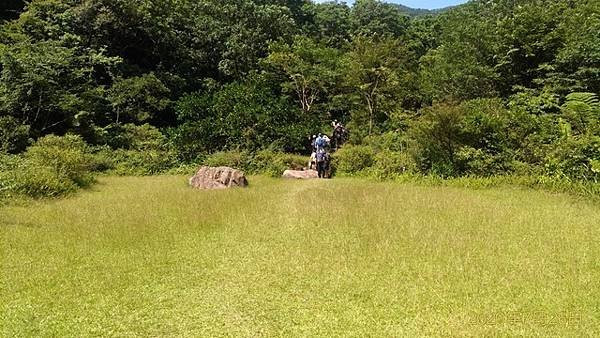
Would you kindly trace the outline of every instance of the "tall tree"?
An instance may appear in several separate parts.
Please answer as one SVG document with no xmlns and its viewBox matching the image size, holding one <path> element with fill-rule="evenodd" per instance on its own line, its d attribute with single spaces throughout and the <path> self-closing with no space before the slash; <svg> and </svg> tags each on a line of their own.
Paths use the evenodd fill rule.
<svg viewBox="0 0 600 338">
<path fill-rule="evenodd" d="M 407 68 L 410 58 L 408 50 L 399 40 L 392 38 L 387 38 L 377 42 L 365 36 L 358 36 L 353 42 L 353 49 L 347 54 L 346 83 L 352 92 L 360 97 L 361 104 L 353 116 L 355 123 L 366 118 L 368 134 L 372 134 L 376 125 L 382 122 L 402 104 L 402 89 L 409 80 Z M 362 116 L 362 112 L 366 112 L 366 116 Z"/>
<path fill-rule="evenodd" d="M 302 36 L 297 36 L 292 44 L 281 42 L 272 45 L 270 54 L 263 62 L 269 71 L 279 75 L 283 78 L 282 85 L 283 92 L 295 97 L 304 115 L 309 115 L 314 111 L 314 107 L 324 99 L 328 93 L 338 84 L 340 76 L 338 72 L 338 64 L 341 56 L 337 50 L 319 45 L 309 38 Z"/>
</svg>

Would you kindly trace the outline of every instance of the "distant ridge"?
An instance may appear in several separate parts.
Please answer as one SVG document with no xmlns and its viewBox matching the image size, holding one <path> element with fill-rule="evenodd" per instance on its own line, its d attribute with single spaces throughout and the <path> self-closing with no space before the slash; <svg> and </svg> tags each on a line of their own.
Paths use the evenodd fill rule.
<svg viewBox="0 0 600 338">
<path fill-rule="evenodd" d="M 397 3 L 390 1 L 388 1 L 389 3 L 394 5 L 398 7 L 404 12 L 406 12 L 409 16 L 413 17 L 427 15 L 433 15 L 442 13 L 454 8 L 458 6 L 451 6 L 443 8 L 430 10 L 427 9 L 413 8 Z"/>
<path fill-rule="evenodd" d="M 399 2 L 402 0 L 381 0 L 384 2 L 396 6 L 403 12 L 407 14 L 412 17 L 427 15 L 434 15 L 442 13 L 457 7 L 462 6 L 462 5 L 449 6 L 447 7 L 436 9 L 432 9 L 414 8 L 404 5 Z M 349 7 L 353 6 L 355 1 L 351 0 L 342 1 L 345 2 Z M 327 2 L 332 0 L 319 0 L 321 1 L 312 0 L 318 2 L 316 3 L 320 3 Z"/>
</svg>

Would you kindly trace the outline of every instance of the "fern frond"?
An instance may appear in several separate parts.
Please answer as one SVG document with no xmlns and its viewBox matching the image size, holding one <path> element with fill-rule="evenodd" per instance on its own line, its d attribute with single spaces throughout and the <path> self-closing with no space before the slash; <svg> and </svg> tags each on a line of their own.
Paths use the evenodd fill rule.
<svg viewBox="0 0 600 338">
<path fill-rule="evenodd" d="M 569 94 L 566 98 L 567 100 L 565 104 L 567 105 L 571 103 L 582 103 L 588 105 L 593 110 L 600 108 L 600 100 L 597 94 L 593 93 L 585 92 L 577 92 Z"/>
</svg>

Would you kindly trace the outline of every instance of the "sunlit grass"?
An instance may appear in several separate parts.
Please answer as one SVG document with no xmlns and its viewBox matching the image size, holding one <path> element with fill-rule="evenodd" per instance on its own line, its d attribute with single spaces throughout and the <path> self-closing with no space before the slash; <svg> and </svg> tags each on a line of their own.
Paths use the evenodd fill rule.
<svg viewBox="0 0 600 338">
<path fill-rule="evenodd" d="M 451 336 L 600 336 L 600 206 L 562 195 L 516 189 L 473 190 L 344 179 L 302 182 L 252 177 L 250 189 L 209 192 L 189 190 L 185 177 L 153 177 L 149 178 L 103 178 L 98 185 L 71 198 L 0 208 L 0 233 L 2 237 L 1 299 L 2 336 L 79 336 L 102 335 L 129 336 Z"/>
</svg>

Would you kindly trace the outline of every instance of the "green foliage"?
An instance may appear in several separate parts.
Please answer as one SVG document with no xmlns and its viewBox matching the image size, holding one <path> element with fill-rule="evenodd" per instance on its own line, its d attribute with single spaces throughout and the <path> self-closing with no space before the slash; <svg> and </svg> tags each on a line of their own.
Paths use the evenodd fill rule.
<svg viewBox="0 0 600 338">
<path fill-rule="evenodd" d="M 317 40 L 329 47 L 340 48 L 344 47 L 351 39 L 352 26 L 351 17 L 351 9 L 344 4 L 335 2 L 328 2 L 319 4 L 313 3 L 306 5 L 306 11 L 310 16 L 312 20 L 305 25 L 304 29 Z"/>
<path fill-rule="evenodd" d="M 600 45 L 597 32 L 600 31 L 600 4 L 596 1 L 587 0 L 577 2 L 568 7 L 559 25 L 560 31 L 564 33 L 564 43 L 558 53 L 557 58 L 556 72 L 552 75 L 553 84 L 564 92 L 581 91 L 600 93 Z"/>
<path fill-rule="evenodd" d="M 30 126 L 32 135 L 38 136 L 50 133 L 63 133 L 67 131 L 77 131 L 83 134 L 103 118 L 101 114 L 107 111 L 103 88 L 99 85 L 100 79 L 94 76 L 98 71 L 108 74 L 118 61 L 118 58 L 104 56 L 103 51 L 84 50 L 78 37 L 67 35 L 62 40 L 32 42 L 28 40 L 12 43 L 0 50 L 0 67 L 2 71 L 0 78 L 0 114 L 12 116 L 19 119 L 20 123 Z"/>
<path fill-rule="evenodd" d="M 412 151 L 421 170 L 428 171 L 444 176 L 451 176 L 457 173 L 458 161 L 456 157 L 456 153 L 460 147 L 460 123 L 463 116 L 463 111 L 460 107 L 451 105 L 437 105 L 427 109 L 423 113 L 423 117 L 415 123 L 411 130 L 411 139 L 414 140 L 412 146 Z"/>
<path fill-rule="evenodd" d="M 245 166 L 258 169 L 257 157 L 273 165 L 259 170 L 274 173 L 292 163 L 278 152 L 308 153 L 307 136 L 326 131 L 334 118 L 350 128 L 350 143 L 370 148 L 373 159 L 369 165 L 357 171 L 371 171 L 384 178 L 412 166 L 405 154 L 412 154 L 420 173 L 449 176 L 492 176 L 507 173 L 591 181 L 597 180 L 596 139 L 600 132 L 600 38 L 600 6 L 597 0 L 477 0 L 427 16 L 410 19 L 407 8 L 381 1 L 360 0 L 350 7 L 341 2 L 316 3 L 302 0 L 189 1 L 185 0 L 37 0 L 30 2 L 18 18 L 0 23 L 0 153 L 20 154 L 35 140 L 48 135 L 78 135 L 95 149 L 94 169 L 126 174 L 154 174 L 201 161 L 210 153 L 235 150 L 254 154 Z M 21 9 L 22 3 L 9 2 L 7 6 Z"/>
<path fill-rule="evenodd" d="M 355 132 L 353 138 L 357 135 L 364 136 L 370 135 L 382 125 L 397 108 L 401 100 L 408 95 L 405 91 L 410 87 L 409 83 L 413 80 L 408 71 L 411 57 L 409 51 L 405 50 L 399 40 L 391 38 L 386 38 L 380 41 L 374 41 L 364 37 L 357 37 L 353 42 L 352 49 L 347 55 L 346 86 L 354 89 L 355 101 L 360 102 L 354 109 L 352 113 L 352 122 L 350 126 Z"/>
<path fill-rule="evenodd" d="M 292 44 L 279 42 L 271 45 L 271 53 L 263 62 L 264 66 L 276 76 L 284 78 L 281 87 L 283 92 L 295 98 L 304 115 L 308 117 L 318 103 L 322 102 L 323 96 L 334 89 L 339 84 L 341 77 L 339 70 L 339 52 L 335 49 L 321 46 L 310 39 L 302 36 L 297 36 Z"/>
<path fill-rule="evenodd" d="M 30 129 L 28 125 L 21 125 L 17 119 L 11 116 L 0 116 L 0 153 L 20 153 L 27 147 L 30 141 L 29 135 Z"/>
<path fill-rule="evenodd" d="M 597 183 L 600 179 L 600 174 L 597 169 L 597 163 L 600 159 L 600 136 L 589 136 L 575 138 L 568 138 L 563 140 L 556 145 L 554 150 L 548 155 L 546 167 L 551 176 L 566 177 L 577 180 L 590 181 Z"/>
<path fill-rule="evenodd" d="M 510 171 L 510 157 L 505 153 L 508 140 L 506 133 L 506 127 L 508 123 L 508 114 L 501 101 L 484 99 L 465 102 L 460 105 L 436 105 L 425 110 L 422 118 L 417 121 L 411 129 L 412 151 L 422 171 L 447 176 L 453 176 L 465 174 L 473 174 L 488 176 Z"/>
<path fill-rule="evenodd" d="M 395 152 L 401 152 L 407 149 L 407 144 L 405 134 L 398 132 L 388 132 L 386 133 L 378 134 L 369 136 L 364 138 L 362 144 L 367 145 L 371 147 L 376 151 L 388 150 Z"/>
<path fill-rule="evenodd" d="M 132 124 L 119 124 L 110 126 L 106 131 L 106 144 L 115 149 L 121 149 L 142 151 L 149 150 L 169 150 L 169 147 L 167 137 L 158 129 L 148 124 L 140 125 L 140 126 Z"/>
<path fill-rule="evenodd" d="M 91 172 L 91 165 L 92 161 L 86 144 L 80 137 L 72 135 L 61 137 L 51 135 L 40 139 L 33 145 L 29 147 L 23 156 L 1 156 L 0 161 L 0 191 L 10 195 L 22 195 L 36 198 L 43 197 L 54 197 L 76 191 L 78 188 L 87 186 L 94 181 Z"/>
<path fill-rule="evenodd" d="M 40 166 L 20 159 L 12 162 L 12 170 L 0 172 L 0 196 L 11 197 L 25 196 L 34 198 L 51 197 L 55 197 L 67 194 L 76 191 L 79 187 L 76 183 L 64 177 L 59 176 L 53 168 L 46 166 Z"/>
<path fill-rule="evenodd" d="M 361 35 L 379 37 L 388 36 L 399 37 L 404 35 L 409 23 L 409 18 L 407 14 L 403 12 L 399 6 L 376 0 L 357 0 L 352 9 L 352 14 L 351 18 L 355 35 Z"/>
<path fill-rule="evenodd" d="M 370 168 L 375 162 L 375 151 L 370 146 L 352 145 L 346 145 L 337 151 L 332 158 L 332 164 L 337 173 L 344 175 L 355 175 L 366 169 Z"/>
<path fill-rule="evenodd" d="M 207 153 L 222 150 L 240 148 L 252 151 L 264 149 L 292 152 L 300 152 L 304 150 L 306 136 L 318 128 L 319 120 L 314 116 L 306 116 L 300 113 L 297 108 L 292 107 L 289 101 L 284 98 L 275 96 L 271 89 L 267 87 L 261 79 L 256 79 L 243 83 L 233 83 L 225 86 L 210 94 L 194 94 L 183 97 L 177 104 L 177 112 L 182 124 L 178 127 L 170 131 L 170 137 L 184 160 L 192 160 L 203 153 Z"/>
<path fill-rule="evenodd" d="M 108 93 L 108 99 L 111 103 L 116 116 L 115 121 L 117 124 L 121 122 L 143 122 L 158 117 L 169 106 L 170 102 L 168 98 L 170 91 L 153 73 L 139 77 L 135 77 L 124 79 L 117 79 Z"/>
<path fill-rule="evenodd" d="M 120 175 L 134 175 L 138 176 L 158 174 L 163 173 L 176 166 L 177 162 L 176 153 L 169 143 L 166 136 L 161 133 L 157 128 L 147 124 L 139 126 L 132 124 L 126 124 L 122 125 L 115 125 L 107 131 L 106 137 L 108 146 L 97 149 L 94 154 L 94 164 L 97 171 L 106 171 L 113 174 Z"/>
<path fill-rule="evenodd" d="M 115 175 L 128 176 L 138 176 L 155 175 L 164 173 L 176 166 L 176 158 L 174 153 L 167 151 L 163 151 L 155 149 L 141 150 L 133 150 L 119 149 L 115 150 L 109 149 L 104 149 L 95 154 L 95 163 L 98 169 Z"/>
<path fill-rule="evenodd" d="M 233 169 L 246 170 L 249 166 L 250 162 L 252 161 L 250 153 L 243 151 L 223 151 L 219 152 L 216 152 L 210 155 L 204 160 L 203 164 L 214 167 L 219 167 L 221 166 L 235 168 Z"/>
<path fill-rule="evenodd" d="M 599 135 L 600 129 L 600 105 L 597 95 L 590 93 L 573 93 L 567 96 L 567 101 L 562 107 L 562 118 L 566 127 L 561 139 L 555 143 L 553 148 L 546 157 L 546 169 L 550 175 L 578 180 L 596 182 L 600 179 L 600 173 L 598 169 L 598 162 L 600 158 L 600 139 Z"/>
<path fill-rule="evenodd" d="M 395 177 L 399 175 L 410 173 L 417 173 L 417 167 L 413 157 L 409 153 L 396 151 L 384 150 L 377 153 L 375 156 L 373 165 L 369 171 L 369 174 L 378 178 L 387 179 Z"/>
<path fill-rule="evenodd" d="M 308 157 L 268 150 L 262 150 L 255 153 L 251 153 L 243 151 L 235 151 L 217 152 L 210 155 L 202 162 L 204 165 L 216 167 L 221 166 L 229 167 L 241 170 L 248 174 L 262 174 L 274 177 L 280 177 L 286 169 L 291 169 L 300 170 L 306 167 L 308 163 Z"/>
<path fill-rule="evenodd" d="M 281 177 L 284 171 L 289 169 L 296 170 L 301 170 L 308 166 L 308 158 L 305 156 L 296 155 L 287 153 L 277 152 L 267 150 L 263 150 L 256 153 L 253 158 L 250 165 L 250 173 L 255 173 L 265 174 L 274 177 Z"/>
<path fill-rule="evenodd" d="M 600 102 L 597 95 L 593 93 L 572 93 L 567 95 L 565 104 L 562 107 L 562 115 L 569 124 L 569 129 L 580 135 L 600 133 Z"/>
<path fill-rule="evenodd" d="M 92 180 L 90 173 L 90 158 L 87 145 L 80 136 L 68 135 L 62 137 L 50 135 L 40 139 L 32 146 L 28 148 L 25 157 L 27 161 L 35 167 L 46 167 L 51 169 L 59 177 L 67 179 L 82 187 L 88 185 Z"/>
</svg>

